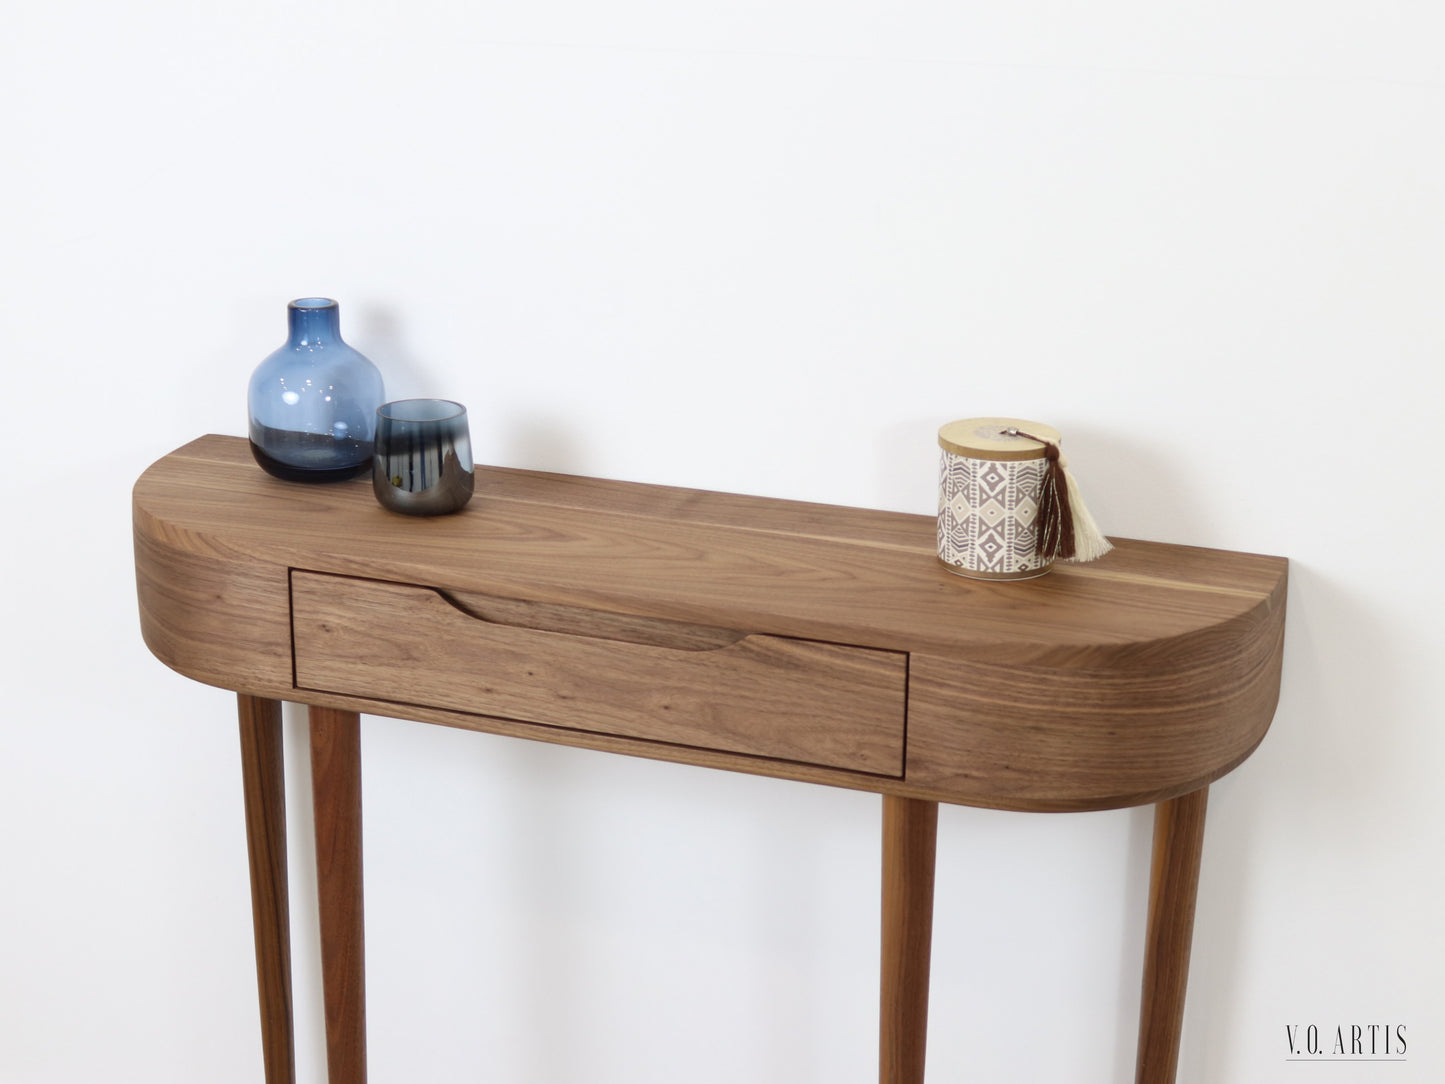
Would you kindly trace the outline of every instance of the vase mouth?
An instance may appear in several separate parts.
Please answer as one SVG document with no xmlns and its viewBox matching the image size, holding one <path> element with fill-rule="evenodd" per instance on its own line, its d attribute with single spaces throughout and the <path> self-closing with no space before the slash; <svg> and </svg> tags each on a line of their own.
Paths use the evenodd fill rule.
<svg viewBox="0 0 1445 1084">
<path fill-rule="evenodd" d="M 455 401 L 440 399 L 419 398 L 387 402 L 377 409 L 377 417 L 396 422 L 443 422 L 466 416 L 466 407 Z"/>
<path fill-rule="evenodd" d="M 312 311 L 338 307 L 338 303 L 333 299 L 321 297 L 309 297 L 292 300 L 288 305 L 288 309 L 295 309 Z"/>
</svg>

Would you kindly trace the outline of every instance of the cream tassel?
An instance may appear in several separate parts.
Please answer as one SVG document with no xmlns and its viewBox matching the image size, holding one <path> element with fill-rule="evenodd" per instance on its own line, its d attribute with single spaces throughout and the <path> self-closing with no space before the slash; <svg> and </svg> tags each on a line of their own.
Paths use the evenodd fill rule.
<svg viewBox="0 0 1445 1084">
<path fill-rule="evenodd" d="M 1066 458 L 1061 455 L 1059 462 L 1063 472 L 1068 492 L 1068 500 L 1072 515 L 1074 534 L 1074 553 L 1070 560 L 1077 562 L 1086 562 L 1098 559 L 1113 549 L 1112 543 L 1103 535 L 1084 503 L 1076 480 L 1067 467 Z"/>
<path fill-rule="evenodd" d="M 1081 562 L 1094 560 L 1109 552 L 1114 547 L 1103 535 L 1082 500 L 1077 482 L 1067 468 L 1066 461 L 1058 445 L 1017 429 L 1008 429 L 1006 433 L 1025 437 L 1044 445 L 1046 465 L 1041 487 L 1038 517 L 1036 523 L 1036 552 L 1040 557 Z"/>
</svg>

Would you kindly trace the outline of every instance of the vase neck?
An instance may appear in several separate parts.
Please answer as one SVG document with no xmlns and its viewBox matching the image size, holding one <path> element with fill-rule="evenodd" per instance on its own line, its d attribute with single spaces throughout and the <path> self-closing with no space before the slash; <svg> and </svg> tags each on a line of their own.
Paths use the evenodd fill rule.
<svg viewBox="0 0 1445 1084">
<path fill-rule="evenodd" d="M 290 302 L 288 306 L 288 339 L 291 345 L 305 345 L 313 347 L 342 341 L 339 330 L 339 306 L 334 300 L 319 298 L 308 298 Z"/>
</svg>

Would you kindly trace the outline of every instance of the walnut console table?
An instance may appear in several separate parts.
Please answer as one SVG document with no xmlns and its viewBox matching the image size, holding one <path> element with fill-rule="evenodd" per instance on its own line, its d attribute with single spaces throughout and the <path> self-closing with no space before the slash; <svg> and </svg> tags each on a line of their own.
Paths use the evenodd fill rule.
<svg viewBox="0 0 1445 1084">
<path fill-rule="evenodd" d="M 1025 582 L 975 582 L 954 577 L 937 562 L 932 518 L 505 469 L 478 468 L 475 500 L 458 516 L 415 520 L 382 510 L 365 480 L 326 486 L 289 485 L 262 473 L 242 439 L 208 435 L 159 460 L 137 481 L 132 501 L 141 629 L 152 653 L 181 674 L 238 693 L 264 1053 L 268 1084 L 294 1081 L 280 701 L 309 705 L 329 1082 L 361 1084 L 365 1077 L 359 713 L 365 712 L 678 762 L 877 792 L 883 799 L 881 1080 L 887 1084 L 923 1082 L 937 802 L 1026 811 L 1077 811 L 1156 803 L 1137 1081 L 1172 1081 L 1177 1061 L 1208 785 L 1247 758 L 1266 732 L 1278 697 L 1287 563 L 1280 558 L 1125 540 L 1106 559 Z"/>
</svg>

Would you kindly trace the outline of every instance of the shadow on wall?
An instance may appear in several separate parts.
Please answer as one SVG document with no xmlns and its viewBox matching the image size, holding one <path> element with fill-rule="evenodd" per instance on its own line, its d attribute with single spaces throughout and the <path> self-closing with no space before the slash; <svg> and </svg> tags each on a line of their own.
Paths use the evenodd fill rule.
<svg viewBox="0 0 1445 1084">
<path fill-rule="evenodd" d="M 1389 630 L 1374 606 L 1312 569 L 1292 561 L 1281 699 L 1272 727 L 1252 759 L 1216 785 L 1209 813 L 1189 993 L 1189 1021 L 1180 1062 L 1211 1080 L 1238 1062 L 1239 1022 L 1227 1010 L 1246 994 L 1245 922 L 1255 906 L 1254 892 L 1262 862 L 1278 860 L 1278 847 L 1261 854 L 1266 838 L 1330 839 L 1331 861 L 1350 865 L 1352 856 L 1367 857 L 1379 848 L 1378 828 L 1365 811 L 1386 807 L 1399 783 L 1399 766 L 1411 756 L 1408 715 L 1401 700 L 1402 661 L 1391 653 Z M 1309 852 L 1300 852 L 1292 860 L 1309 861 Z"/>
<path fill-rule="evenodd" d="M 829 856 L 852 846 L 874 818 L 872 797 L 841 791 L 802 799 L 778 781 L 631 758 L 599 759 L 595 753 L 513 741 L 506 749 L 510 832 L 516 847 L 496 868 L 523 923 L 509 935 L 518 949 L 506 984 L 514 999 L 518 1056 L 536 1081 L 580 1081 L 599 1075 L 584 1044 L 555 1042 L 553 1037 L 622 1028 L 650 1047 L 632 1062 L 645 1079 L 655 1079 L 646 1069 L 679 1055 L 677 1024 L 706 1036 L 715 1001 L 723 999 L 747 1026 L 745 1049 L 714 1055 L 723 1064 L 786 1065 L 785 1079 L 814 1079 L 814 1055 L 799 1036 L 828 1035 L 828 1022 L 819 1018 L 814 997 L 801 995 L 797 982 L 823 965 L 826 928 L 841 908 L 825 887 L 838 872 Z M 643 1024 L 607 988 L 657 996 L 659 982 L 667 984 L 667 1018 Z M 765 945 L 763 975 L 719 965 L 755 944 Z M 624 960 L 608 951 L 643 936 L 653 947 Z M 614 1032 L 607 1042 L 626 1046 L 630 1040 Z M 648 1040 L 651 1027 L 669 1033 Z"/>
<path fill-rule="evenodd" d="M 1158 446 L 1130 438 L 1118 430 L 1073 423 L 1067 418 L 1041 417 L 1062 432 L 1064 448 L 1089 509 L 1106 534 L 1207 546 L 1213 534 L 1201 501 L 1193 500 L 1180 471 L 1173 468 Z M 882 426 L 875 438 L 873 501 L 879 507 L 930 515 L 936 511 L 939 450 L 936 431 L 953 417 L 918 417 Z M 1249 549 L 1247 540 L 1238 547 Z"/>
<path fill-rule="evenodd" d="M 387 400 L 427 397 L 447 398 L 442 379 L 435 368 L 421 361 L 411 344 L 405 319 L 398 310 L 384 304 L 364 303 L 358 306 L 356 342 L 366 344 L 360 348 L 383 371 Z"/>
<path fill-rule="evenodd" d="M 875 436 L 874 475 L 871 500 L 877 507 L 928 515 L 936 514 L 940 450 L 937 441 L 937 430 L 951 418 L 915 417 L 883 426 Z"/>
<path fill-rule="evenodd" d="M 1399 785 L 1399 765 L 1408 762 L 1416 747 L 1407 731 L 1412 722 L 1401 695 L 1409 660 L 1397 655 L 1398 636 L 1368 595 L 1350 592 L 1339 579 L 1329 579 L 1311 567 L 1291 561 L 1282 695 L 1276 719 L 1259 752 L 1257 767 L 1268 765 L 1270 787 L 1251 792 L 1263 816 L 1299 818 L 1325 831 L 1344 853 L 1354 848 L 1366 853 L 1378 847 L 1377 828 L 1359 814 L 1388 800 Z"/>
<path fill-rule="evenodd" d="M 1063 436 L 1063 447 L 1087 505 L 1105 534 L 1193 545 L 1209 545 L 1216 534 L 1204 511 L 1210 505 L 1191 490 L 1184 471 L 1176 468 L 1158 444 L 1132 438 L 1118 429 L 1104 429 L 1085 424 L 1074 424 L 1066 417 L 1056 424 Z"/>
<path fill-rule="evenodd" d="M 524 465 L 527 469 L 589 476 L 597 473 L 595 465 L 590 463 L 583 445 L 578 439 L 576 423 L 562 417 L 533 414 L 525 416 L 509 416 L 502 424 L 502 445 L 505 449 L 504 462 Z"/>
</svg>

